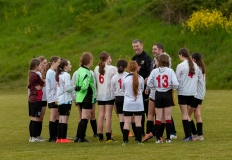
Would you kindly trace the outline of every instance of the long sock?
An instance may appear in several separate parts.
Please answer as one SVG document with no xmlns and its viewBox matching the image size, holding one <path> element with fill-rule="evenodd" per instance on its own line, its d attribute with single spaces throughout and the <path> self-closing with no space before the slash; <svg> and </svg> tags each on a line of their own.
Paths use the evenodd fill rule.
<svg viewBox="0 0 232 160">
<path fill-rule="evenodd" d="M 56 119 L 54 128 L 55 132 L 53 133 L 55 133 L 55 137 L 57 137 L 57 127 L 59 123 L 59 120 L 57 120 Z"/>
<path fill-rule="evenodd" d="M 104 140 L 103 133 L 98 133 L 99 137 L 100 142 L 102 140 Z"/>
<path fill-rule="evenodd" d="M 155 126 L 157 125 L 153 124 L 152 128 L 152 132 L 153 136 L 156 136 L 156 127 Z"/>
<path fill-rule="evenodd" d="M 175 125 L 173 117 L 171 117 L 172 122 L 171 133 L 171 134 L 176 135 L 177 132 L 175 128 Z"/>
<path fill-rule="evenodd" d="M 106 133 L 107 140 L 111 140 L 111 133 Z"/>
<path fill-rule="evenodd" d="M 156 136 L 157 140 L 160 140 L 161 130 L 161 121 L 157 120 L 155 122 L 155 126 L 157 133 L 156 131 Z"/>
<path fill-rule="evenodd" d="M 142 134 L 146 133 L 145 132 L 145 114 L 143 113 L 141 122 L 142 128 Z"/>
<path fill-rule="evenodd" d="M 54 139 L 55 137 L 55 122 L 50 121 L 49 124 L 49 129 L 50 139 Z"/>
<path fill-rule="evenodd" d="M 32 124 L 32 120 L 30 120 L 29 127 L 29 132 L 31 138 L 32 136 L 32 126 L 31 128 Z"/>
<path fill-rule="evenodd" d="M 67 123 L 61 123 L 61 137 L 62 139 L 66 139 L 67 135 Z"/>
<path fill-rule="evenodd" d="M 166 120 L 166 135 L 167 139 L 170 139 L 171 129 L 172 125 L 172 121 L 170 120 Z"/>
<path fill-rule="evenodd" d="M 80 137 L 78 137 L 82 140 L 84 140 L 85 135 L 88 121 L 87 119 L 81 119 L 80 126 L 80 132 L 79 133 Z"/>
<path fill-rule="evenodd" d="M 37 122 L 38 124 L 38 132 L 37 136 L 40 136 L 42 131 L 42 121 Z"/>
<path fill-rule="evenodd" d="M 193 120 L 191 120 L 191 126 L 190 124 L 191 128 L 190 126 L 191 130 L 190 134 L 196 135 L 197 133 L 197 131 Z"/>
<path fill-rule="evenodd" d="M 36 121 L 32 121 L 32 126 L 31 124 L 32 132 L 32 137 L 37 137 L 37 136 L 38 130 L 37 132 L 38 126 Z"/>
<path fill-rule="evenodd" d="M 163 137 L 164 130 L 166 125 L 165 123 L 161 123 L 161 129 L 160 136 Z"/>
<path fill-rule="evenodd" d="M 60 139 L 61 139 L 61 123 L 58 123 L 57 130 L 57 138 Z"/>
<path fill-rule="evenodd" d="M 190 129 L 189 124 L 188 120 L 182 120 L 183 128 L 184 128 L 185 138 L 191 137 L 190 136 L 190 130 L 189 127 Z"/>
<path fill-rule="evenodd" d="M 124 122 L 120 122 L 120 128 L 123 135 L 123 132 Z"/>
<path fill-rule="evenodd" d="M 136 127 L 136 140 L 139 142 L 143 141 L 142 140 L 142 133 L 143 135 L 142 127 Z"/>
<path fill-rule="evenodd" d="M 198 136 L 199 136 L 203 135 L 203 123 L 202 122 L 198 122 L 197 125 L 197 132 Z"/>
<path fill-rule="evenodd" d="M 135 138 L 136 136 L 136 127 L 134 121 L 132 124 L 131 122 L 133 133 L 134 131 Z"/>
<path fill-rule="evenodd" d="M 80 123 L 79 121 L 77 128 L 76 136 L 79 140 L 79 129 Z"/>
<path fill-rule="evenodd" d="M 148 133 L 152 132 L 152 128 L 154 123 L 153 121 L 149 121 L 148 119 L 146 129 L 146 134 L 150 134 Z"/>
<path fill-rule="evenodd" d="M 129 140 L 128 141 L 128 136 L 129 130 L 125 129 L 123 129 L 123 140 L 124 142 L 128 142 Z"/>
<path fill-rule="evenodd" d="M 90 123 L 94 134 L 96 135 L 97 133 L 97 124 L 96 119 L 94 120 L 90 120 Z"/>
</svg>

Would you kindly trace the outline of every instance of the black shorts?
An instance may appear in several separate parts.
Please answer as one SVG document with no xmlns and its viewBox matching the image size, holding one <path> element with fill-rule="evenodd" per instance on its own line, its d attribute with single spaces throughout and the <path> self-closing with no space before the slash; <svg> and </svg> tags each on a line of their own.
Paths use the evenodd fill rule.
<svg viewBox="0 0 232 160">
<path fill-rule="evenodd" d="M 59 115 L 64 116 L 69 116 L 70 115 L 71 107 L 72 104 L 61 104 L 63 105 L 58 105 L 58 109 Z"/>
<path fill-rule="evenodd" d="M 155 108 L 163 108 L 167 107 L 174 106 L 174 104 L 172 90 L 169 90 L 165 92 L 160 92 L 156 90 L 155 97 Z"/>
<path fill-rule="evenodd" d="M 93 108 L 93 104 L 89 102 L 81 102 L 83 103 L 78 103 L 78 105 L 79 105 L 81 110 L 84 109 L 92 109 Z"/>
<path fill-rule="evenodd" d="M 191 106 L 193 108 L 197 108 L 199 104 L 200 105 L 201 105 L 203 100 L 198 99 L 194 97 L 192 101 Z"/>
<path fill-rule="evenodd" d="M 134 111 L 130 112 L 131 111 L 123 111 L 125 117 L 126 116 L 134 116 L 132 115 L 138 116 L 142 116 L 144 112 L 145 111 L 136 111 L 138 112 Z"/>
<path fill-rule="evenodd" d="M 115 97 L 115 101 L 117 112 L 117 114 L 123 114 L 123 106 L 124 100 L 124 96 L 117 96 Z"/>
<path fill-rule="evenodd" d="M 48 107 L 49 109 L 54 108 L 58 108 L 58 106 L 57 102 L 51 102 L 53 103 L 48 103 Z"/>
<path fill-rule="evenodd" d="M 46 107 L 47 105 L 47 101 L 42 101 L 42 107 Z"/>
<path fill-rule="evenodd" d="M 32 117 L 40 117 L 41 111 L 42 106 L 40 105 L 42 104 L 40 100 L 39 102 L 29 102 L 29 108 L 28 106 L 29 112 L 29 116 Z"/>
<path fill-rule="evenodd" d="M 178 95 L 178 103 L 181 105 L 186 105 L 190 106 L 192 103 L 194 96 L 190 96 Z"/>
<path fill-rule="evenodd" d="M 108 101 L 98 101 L 98 105 L 114 105 L 114 100 L 110 100 Z"/>
</svg>

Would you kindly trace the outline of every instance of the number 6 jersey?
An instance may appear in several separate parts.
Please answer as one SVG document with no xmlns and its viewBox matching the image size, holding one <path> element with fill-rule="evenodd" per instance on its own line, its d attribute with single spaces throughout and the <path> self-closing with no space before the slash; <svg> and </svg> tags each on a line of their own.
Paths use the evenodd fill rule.
<svg viewBox="0 0 232 160">
<path fill-rule="evenodd" d="M 148 78 L 147 84 L 150 88 L 154 88 L 158 91 L 161 92 L 165 92 L 171 89 L 177 89 L 179 84 L 177 80 L 175 72 L 174 73 L 173 69 L 166 67 L 158 67 L 160 68 L 153 69 Z"/>
</svg>

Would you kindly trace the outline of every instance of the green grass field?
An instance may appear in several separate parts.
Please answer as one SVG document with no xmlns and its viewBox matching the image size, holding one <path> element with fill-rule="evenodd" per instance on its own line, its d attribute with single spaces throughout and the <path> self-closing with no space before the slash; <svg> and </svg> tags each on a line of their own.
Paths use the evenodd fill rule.
<svg viewBox="0 0 232 160">
<path fill-rule="evenodd" d="M 180 142 L 184 135 L 182 127 L 180 110 L 178 106 L 175 106 L 173 110 L 173 115 L 176 126 L 178 139 L 173 140 L 171 144 L 155 144 L 155 139 L 151 139 L 142 146 L 138 145 L 134 142 L 134 138 L 130 138 L 129 145 L 125 147 L 121 146 L 122 142 L 122 136 L 120 132 L 118 119 L 115 113 L 113 115 L 113 130 L 114 138 L 120 142 L 107 144 L 103 143 L 99 144 L 97 138 L 93 138 L 90 125 L 88 125 L 87 134 L 87 138 L 92 141 L 89 143 L 79 143 L 59 144 L 46 142 L 36 143 L 28 143 L 29 135 L 28 126 L 29 122 L 27 100 L 27 89 L 24 90 L 0 91 L 1 112 L 0 113 L 0 152 L 0 159 L 79 159 L 104 159 L 108 160 L 113 159 L 135 159 L 180 159 L 231 159 L 232 155 L 232 149 L 231 132 L 232 128 L 231 123 L 231 116 L 232 110 L 230 102 L 232 91 L 218 90 L 211 90 L 207 92 L 202 109 L 202 116 L 204 124 L 203 129 L 205 141 L 199 142 Z M 68 134 L 70 137 L 74 137 L 76 133 L 77 121 L 77 108 L 73 106 L 70 117 L 69 123 Z M 44 138 L 48 138 L 48 132 L 49 110 L 47 110 L 44 120 L 42 135 Z"/>
</svg>

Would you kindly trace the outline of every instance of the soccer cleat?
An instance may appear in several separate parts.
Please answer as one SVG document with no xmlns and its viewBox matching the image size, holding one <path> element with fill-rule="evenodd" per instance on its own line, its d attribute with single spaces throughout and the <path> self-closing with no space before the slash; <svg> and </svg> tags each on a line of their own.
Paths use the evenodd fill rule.
<svg viewBox="0 0 232 160">
<path fill-rule="evenodd" d="M 40 142 L 36 137 L 32 137 L 30 142 Z"/>
<path fill-rule="evenodd" d="M 156 140 L 156 142 L 157 144 L 162 143 L 164 142 L 160 140 Z"/>
<path fill-rule="evenodd" d="M 128 143 L 128 141 L 124 141 L 126 142 L 123 142 L 122 146 L 126 146 Z"/>
<path fill-rule="evenodd" d="M 141 142 L 137 142 L 138 145 L 143 145 L 145 144 Z"/>
<path fill-rule="evenodd" d="M 79 138 L 80 137 L 75 137 L 74 140 L 74 142 L 78 142 Z"/>
<path fill-rule="evenodd" d="M 49 139 L 49 142 L 56 142 L 56 138 L 51 138 L 53 139 Z"/>
<path fill-rule="evenodd" d="M 203 141 L 204 139 L 203 135 L 199 136 L 198 136 L 192 139 L 194 141 Z"/>
<path fill-rule="evenodd" d="M 61 143 L 61 139 L 58 139 L 57 137 L 56 142 L 57 143 Z"/>
<path fill-rule="evenodd" d="M 91 142 L 85 138 L 83 140 L 81 139 L 78 140 L 78 142 Z"/>
<path fill-rule="evenodd" d="M 111 138 L 112 139 L 106 140 L 106 143 L 117 142 L 119 142 L 115 140 Z"/>
<path fill-rule="evenodd" d="M 99 143 L 103 143 L 105 141 L 103 139 L 99 139 L 98 141 Z"/>
<path fill-rule="evenodd" d="M 150 131 L 150 133 L 145 135 L 143 138 L 142 142 L 145 142 L 153 137 L 153 135 Z"/>
<path fill-rule="evenodd" d="M 61 139 L 60 142 L 61 143 L 68 143 L 72 142 L 72 141 L 66 138 L 65 139 Z"/>
<path fill-rule="evenodd" d="M 30 143 L 32 138 L 32 137 L 30 137 L 29 140 Z"/>
<path fill-rule="evenodd" d="M 192 141 L 192 137 L 191 136 L 189 137 L 184 138 L 182 139 L 183 143 L 185 141 Z"/>
<path fill-rule="evenodd" d="M 97 134 L 93 134 L 94 139 L 95 138 L 100 136 Z"/>
<path fill-rule="evenodd" d="M 197 137 L 198 137 L 197 133 L 196 135 L 192 135 L 192 139 L 196 138 Z"/>
<path fill-rule="evenodd" d="M 133 137 L 133 136 L 132 132 L 129 131 L 128 135 L 129 137 Z"/>
<path fill-rule="evenodd" d="M 177 139 L 177 136 L 173 134 L 171 134 L 170 137 L 170 139 Z"/>
<path fill-rule="evenodd" d="M 47 140 L 41 137 L 42 136 L 37 136 L 37 139 L 41 140 L 39 141 L 41 142 L 45 142 Z"/>
<path fill-rule="evenodd" d="M 172 142 L 171 139 L 166 139 L 166 143 L 171 143 Z"/>
</svg>

